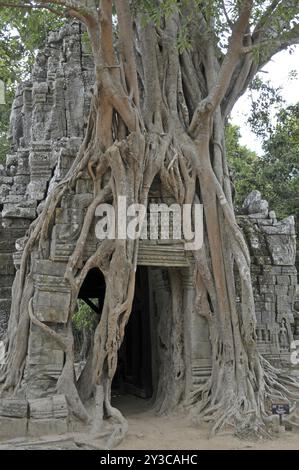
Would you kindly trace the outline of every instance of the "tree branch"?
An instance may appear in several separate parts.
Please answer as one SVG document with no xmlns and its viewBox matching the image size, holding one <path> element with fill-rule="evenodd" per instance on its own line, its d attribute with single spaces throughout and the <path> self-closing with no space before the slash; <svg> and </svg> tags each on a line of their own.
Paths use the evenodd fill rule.
<svg viewBox="0 0 299 470">
<path fill-rule="evenodd" d="M 233 86 L 231 86 L 226 98 L 224 107 L 223 108 L 223 116 L 226 117 L 231 111 L 238 98 L 245 92 L 249 84 L 257 72 L 270 60 L 272 56 L 288 47 L 299 43 L 299 25 L 297 24 L 290 30 L 271 38 L 272 37 L 263 39 L 260 36 L 260 41 L 254 43 L 248 46 L 244 46 L 241 53 L 246 54 L 245 60 L 240 64 L 238 73 L 235 74 Z M 250 54 L 256 50 L 259 51 L 259 56 L 258 60 L 254 60 L 253 54 Z"/>
<path fill-rule="evenodd" d="M 62 6 L 68 8 L 67 13 L 69 15 L 75 17 L 81 21 L 86 23 L 87 21 L 91 19 L 93 15 L 96 10 L 95 6 L 94 1 L 82 0 L 50 0 L 50 2 L 47 0 L 38 0 L 39 2 L 44 4 L 51 3 Z"/>
<path fill-rule="evenodd" d="M 35 9 L 44 9 L 58 16 L 65 17 L 69 16 L 74 17 L 83 22 L 85 22 L 90 14 L 91 10 L 87 8 L 86 3 L 85 5 L 79 1 L 73 0 L 38 0 L 38 3 L 33 3 L 30 1 L 23 3 L 14 2 L 10 1 L 0 1 L 0 8 L 8 8 Z M 64 7 L 65 9 L 60 11 L 52 6 L 53 4 L 59 7 Z"/>
<path fill-rule="evenodd" d="M 38 4 L 24 3 L 24 4 L 5 2 L 0 2 L 0 8 L 11 8 L 32 9 L 45 9 L 56 15 L 61 16 L 65 16 L 66 12 L 68 11 L 63 12 L 53 8 L 52 7 L 45 4 Z"/>
<path fill-rule="evenodd" d="M 53 4 L 66 7 L 79 12 L 83 12 L 84 8 L 86 11 L 86 5 L 85 5 L 79 0 L 49 0 L 51 1 L 45 0 L 38 0 L 38 3 L 43 4 Z"/>
<path fill-rule="evenodd" d="M 271 21 L 273 14 L 277 7 L 282 1 L 283 0 L 273 0 L 272 2 L 261 17 L 253 31 L 253 39 L 254 39 L 260 35 L 264 29 L 267 24 Z"/>
<path fill-rule="evenodd" d="M 296 24 L 291 30 L 286 32 L 283 34 L 268 40 L 267 42 L 265 39 L 264 43 L 268 42 L 268 43 L 274 47 L 269 47 L 265 52 L 265 54 L 261 54 L 261 57 L 259 63 L 259 69 L 263 67 L 270 59 L 274 55 L 292 45 L 299 44 L 299 24 Z M 299 6 L 298 9 L 299 11 Z"/>
<path fill-rule="evenodd" d="M 248 26 L 252 8 L 253 0 L 244 0 L 239 16 L 233 27 L 232 34 L 229 43 L 228 51 L 222 63 L 216 82 L 213 86 L 208 96 L 203 100 L 199 104 L 193 115 L 188 131 L 192 135 L 197 127 L 201 117 L 205 113 L 211 115 L 220 103 L 228 89 L 231 79 L 240 58 L 242 51 L 244 36 Z"/>
<path fill-rule="evenodd" d="M 85 3 L 85 6 L 81 0 L 50 0 L 50 2 L 46 0 L 39 0 L 40 3 L 53 3 L 57 5 L 66 6 L 64 7 L 70 8 L 74 10 L 78 11 L 86 9 L 87 5 Z"/>
<path fill-rule="evenodd" d="M 263 46 L 264 50 L 261 50 L 259 61 L 259 69 L 276 53 L 290 46 L 299 42 L 299 27 L 298 23 L 299 5 L 297 0 L 273 0 L 271 4 L 262 16 L 255 29 L 252 36 L 252 45 L 258 47 Z M 264 47 L 269 45 L 269 48 Z M 295 24 L 293 22 L 297 20 Z"/>
<path fill-rule="evenodd" d="M 139 107 L 139 95 L 137 74 L 137 70 L 134 51 L 133 26 L 130 10 L 129 0 L 115 0 L 116 9 L 117 13 L 120 35 L 122 51 L 123 58 L 125 63 L 125 67 L 126 77 L 128 81 L 130 95 L 132 95 L 134 99 L 136 106 Z"/>
<path fill-rule="evenodd" d="M 136 113 L 133 108 L 122 84 L 118 66 L 114 50 L 113 39 L 112 14 L 112 0 L 101 0 L 100 9 L 96 16 L 87 24 L 89 35 L 90 36 L 95 60 L 97 80 L 100 85 L 100 89 L 108 101 L 121 117 L 127 127 L 131 131 L 136 130 L 137 122 Z"/>
<path fill-rule="evenodd" d="M 102 53 L 102 59 L 106 66 L 115 66 L 116 64 L 113 43 L 113 38 L 112 15 L 112 0 L 101 0 L 100 21 L 101 26 L 100 37 L 100 45 Z"/>
<path fill-rule="evenodd" d="M 222 0 L 222 4 L 223 12 L 229 27 L 232 28 L 233 28 L 233 23 L 229 17 L 226 7 L 225 2 L 226 1 Z"/>
<path fill-rule="evenodd" d="M 255 51 L 262 47 L 273 46 L 271 49 L 273 55 L 278 52 L 282 49 L 295 44 L 299 43 L 299 25 L 298 27 L 298 31 L 296 31 L 296 34 L 289 34 L 292 32 L 286 33 L 286 34 L 276 38 L 261 41 L 256 43 L 249 46 L 245 46 L 241 49 L 243 54 L 247 54 Z"/>
</svg>

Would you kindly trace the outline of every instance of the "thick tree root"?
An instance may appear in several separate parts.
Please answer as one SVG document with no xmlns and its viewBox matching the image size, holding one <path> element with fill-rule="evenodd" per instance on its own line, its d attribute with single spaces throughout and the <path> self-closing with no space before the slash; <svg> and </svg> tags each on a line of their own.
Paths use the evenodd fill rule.
<svg viewBox="0 0 299 470">
<path fill-rule="evenodd" d="M 195 423 L 205 422 L 212 423 L 210 432 L 211 436 L 227 427 L 231 428 L 236 436 L 243 438 L 254 438 L 265 437 L 269 438 L 273 436 L 271 422 L 272 411 L 271 408 L 271 403 L 278 401 L 290 404 L 291 413 L 294 413 L 296 409 L 296 404 L 299 400 L 299 385 L 282 371 L 273 367 L 270 363 L 260 356 L 263 372 L 262 378 L 253 377 L 252 373 L 248 369 L 247 374 L 247 388 L 241 393 L 240 389 L 245 383 L 239 384 L 236 381 L 229 387 L 225 380 L 226 373 L 219 373 L 218 378 L 218 387 L 217 391 L 212 391 L 215 384 L 212 377 L 199 389 L 194 392 L 189 403 L 191 415 Z M 222 386 L 226 392 L 220 391 Z M 240 388 L 234 388 L 237 384 Z"/>
</svg>

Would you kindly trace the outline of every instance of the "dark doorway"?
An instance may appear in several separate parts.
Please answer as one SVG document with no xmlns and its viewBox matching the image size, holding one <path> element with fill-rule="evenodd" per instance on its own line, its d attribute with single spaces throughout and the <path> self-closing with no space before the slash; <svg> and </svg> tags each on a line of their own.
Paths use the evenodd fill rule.
<svg viewBox="0 0 299 470">
<path fill-rule="evenodd" d="M 92 268 L 88 273 L 85 278 L 83 282 L 79 292 L 78 299 L 82 299 L 94 312 L 100 315 L 102 311 L 104 301 L 106 288 L 105 281 L 104 277 L 101 271 L 97 268 Z"/>
<path fill-rule="evenodd" d="M 75 356 L 78 367 L 77 368 L 77 375 L 79 376 L 88 357 L 92 344 L 94 331 L 100 320 L 104 302 L 106 288 L 105 279 L 101 271 L 97 268 L 92 268 L 87 274 L 81 286 L 78 296 L 77 308 L 73 316 L 73 332 L 75 347 Z"/>
<path fill-rule="evenodd" d="M 148 271 L 148 267 L 138 267 L 136 273 L 135 291 L 131 315 L 125 330 L 125 337 L 118 354 L 118 364 L 117 369 L 112 386 L 112 393 L 119 395 L 129 394 L 144 398 L 149 398 L 153 395 L 152 376 L 151 342 L 150 308 Z M 104 276 L 99 269 L 93 268 L 88 273 L 83 283 L 79 292 L 78 298 L 84 301 L 98 316 L 99 321 L 104 301 L 106 288 Z"/>
<path fill-rule="evenodd" d="M 150 398 L 153 393 L 152 379 L 151 348 L 151 332 L 150 321 L 148 268 L 144 267 L 137 267 L 136 278 L 135 292 L 132 310 L 125 332 L 125 337 L 118 356 L 118 366 L 112 387 L 114 393 L 125 394 L 131 394 L 143 398 Z"/>
</svg>

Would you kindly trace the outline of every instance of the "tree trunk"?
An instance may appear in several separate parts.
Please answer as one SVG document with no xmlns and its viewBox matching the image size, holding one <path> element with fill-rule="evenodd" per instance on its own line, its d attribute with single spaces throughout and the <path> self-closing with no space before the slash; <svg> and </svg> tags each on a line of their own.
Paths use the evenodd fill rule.
<svg viewBox="0 0 299 470">
<path fill-rule="evenodd" d="M 11 313 L 7 351 L 7 363 L 3 378 L 5 388 L 16 390 L 20 384 L 27 352 L 29 319 L 54 337 L 66 353 L 66 362 L 57 387 L 65 394 L 75 414 L 84 420 L 89 420 L 75 383 L 73 342 L 70 324 L 81 284 L 91 268 L 98 267 L 105 276 L 106 293 L 102 316 L 94 335 L 93 354 L 83 373 L 84 387 L 79 386 L 81 398 L 87 399 L 94 392 L 96 397 L 97 419 L 95 429 L 100 429 L 103 417 L 113 417 L 120 423 L 111 442 L 122 438 L 127 426 L 119 411 L 110 406 L 111 383 L 117 366 L 117 352 L 123 340 L 125 327 L 132 307 L 139 240 L 106 240 L 84 264 L 82 254 L 97 206 L 103 202 L 111 202 L 117 211 L 118 196 L 126 196 L 128 205 L 135 203 L 147 204 L 149 189 L 156 175 L 179 204 L 193 204 L 199 201 L 204 205 L 204 246 L 194 253 L 196 301 L 197 312 L 208 320 L 212 347 L 212 374 L 206 384 L 194 393 L 192 404 L 193 413 L 200 419 L 212 421 L 214 432 L 229 422 L 241 434 L 248 432 L 263 432 L 268 412 L 267 399 L 284 395 L 291 396 L 285 386 L 286 381 L 258 354 L 255 331 L 256 321 L 250 275 L 250 258 L 243 236 L 236 223 L 233 209 L 224 138 L 225 113 L 222 104 L 230 102 L 235 93 L 228 91 L 232 76 L 242 58 L 240 50 L 248 23 L 249 14 L 245 7 L 234 28 L 229 49 L 221 64 L 210 34 L 200 41 L 191 21 L 189 32 L 192 48 L 179 53 L 177 39 L 187 17 L 176 12 L 164 19 L 159 27 L 150 21 L 141 27 L 141 17 L 137 15 L 133 29 L 128 1 L 115 1 L 118 19 L 120 52 L 116 55 L 113 44 L 112 1 L 102 0 L 100 13 L 81 15 L 88 31 L 94 56 L 96 80 L 86 135 L 77 158 L 67 176 L 49 195 L 42 213 L 31 227 L 15 286 L 18 296 Z M 69 312 L 68 335 L 66 340 L 35 318 L 32 306 L 32 285 L 27 275 L 30 271 L 32 253 L 45 258 L 53 224 L 53 215 L 63 195 L 71 189 L 82 172 L 87 172 L 94 183 L 94 198 L 88 209 L 77 245 L 69 261 L 65 276 L 72 288 L 72 305 Z M 167 397 L 159 404 L 163 411 L 176 406 L 183 398 L 181 380 L 184 373 L 180 347 L 176 344 L 174 348 L 173 367 L 175 393 Z M 176 291 L 179 281 L 172 272 L 173 314 L 179 332 L 181 301 Z M 236 266 L 242 285 L 241 311 L 237 311 L 234 274 Z M 202 17 L 198 16 L 203 28 L 208 27 Z"/>
</svg>

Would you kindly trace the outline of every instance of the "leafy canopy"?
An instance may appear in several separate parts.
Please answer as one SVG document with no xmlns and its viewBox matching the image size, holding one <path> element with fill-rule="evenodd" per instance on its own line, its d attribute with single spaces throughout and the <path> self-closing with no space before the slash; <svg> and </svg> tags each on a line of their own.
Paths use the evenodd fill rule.
<svg viewBox="0 0 299 470">
<path fill-rule="evenodd" d="M 250 191 L 254 189 L 261 191 L 263 197 L 269 201 L 270 208 L 275 210 L 279 218 L 294 214 L 298 225 L 299 217 L 299 103 L 279 111 L 277 115 L 277 123 L 269 136 L 263 143 L 264 154 L 260 157 L 239 143 L 240 134 L 238 126 L 228 125 L 226 131 L 226 142 L 229 162 L 233 172 L 236 195 L 235 202 L 240 206 Z"/>
<path fill-rule="evenodd" d="M 97 324 L 98 320 L 97 314 L 82 300 L 78 300 L 77 305 L 77 309 L 72 318 L 73 326 L 77 331 L 89 330 L 90 331 L 94 330 Z"/>
</svg>

